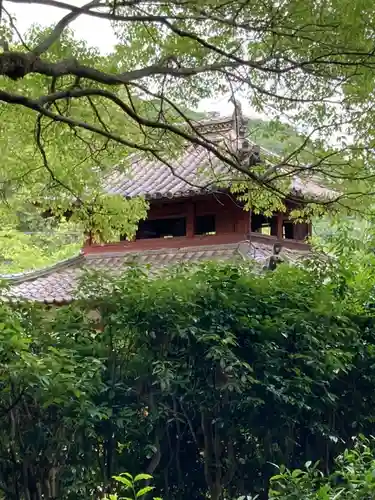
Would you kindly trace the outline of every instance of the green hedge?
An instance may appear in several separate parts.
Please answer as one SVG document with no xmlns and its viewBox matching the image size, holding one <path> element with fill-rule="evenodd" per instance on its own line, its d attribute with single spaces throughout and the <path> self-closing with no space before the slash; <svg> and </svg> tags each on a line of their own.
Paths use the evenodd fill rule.
<svg viewBox="0 0 375 500">
<path fill-rule="evenodd" d="M 12 490 L 25 488 L 25 460 L 35 481 L 45 482 L 54 472 L 60 499 L 84 499 L 95 497 L 98 484 L 103 492 L 111 489 L 111 476 L 127 471 L 134 475 L 141 471 L 152 474 L 156 490 L 164 500 L 173 499 L 232 498 L 251 493 L 267 499 L 270 478 L 275 474 L 275 464 L 283 464 L 290 469 L 301 468 L 308 461 L 319 461 L 324 472 L 331 471 L 334 457 L 350 443 L 353 434 L 371 434 L 375 415 L 375 357 L 373 318 L 338 298 L 334 285 L 314 273 L 300 269 L 282 268 L 271 274 L 254 275 L 247 266 L 209 264 L 194 268 L 182 268 L 151 276 L 142 270 L 133 269 L 115 282 L 101 275 L 89 276 L 81 288 L 86 301 L 51 312 L 47 318 L 42 311 L 4 312 L 4 324 L 18 322 L 17 338 L 30 339 L 24 350 L 12 347 L 17 363 L 25 364 L 21 375 L 11 367 L 14 362 L 8 351 L 2 362 L 7 366 L 0 396 L 14 405 L 11 420 L 7 410 L 0 417 L 0 488 Z M 36 383 L 26 377 L 28 358 L 32 354 L 32 360 L 42 360 L 32 368 Z M 88 319 L 87 310 L 100 311 L 101 321 Z M 16 452 L 16 461 L 7 458 L 10 442 Z M 15 337 L 10 326 L 8 338 Z"/>
</svg>

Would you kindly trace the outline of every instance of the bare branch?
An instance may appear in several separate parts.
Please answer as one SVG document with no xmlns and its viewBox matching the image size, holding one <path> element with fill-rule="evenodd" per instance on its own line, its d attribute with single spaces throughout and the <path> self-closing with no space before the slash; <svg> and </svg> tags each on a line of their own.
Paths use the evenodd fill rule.
<svg viewBox="0 0 375 500">
<path fill-rule="evenodd" d="M 24 48 L 28 51 L 30 51 L 30 49 L 24 40 L 23 36 L 22 36 L 14 22 L 13 18 L 9 12 L 3 7 L 4 6 L 0 7 L 7 17 L 10 25 L 15 32 L 17 36 Z"/>
<path fill-rule="evenodd" d="M 15 80 L 22 78 L 29 74 L 39 74 L 56 78 L 69 75 L 88 79 L 98 83 L 110 85 L 119 85 L 129 83 L 133 81 L 148 77 L 160 75 L 169 75 L 176 78 L 194 76 L 202 73 L 219 71 L 226 68 L 230 69 L 238 65 L 230 62 L 222 62 L 204 66 L 190 67 L 175 67 L 168 65 L 163 65 L 166 61 L 139 69 L 118 74 L 106 73 L 91 67 L 86 66 L 73 59 L 63 60 L 56 63 L 52 63 L 41 59 L 33 53 L 12 52 L 6 51 L 0 55 L 0 74 Z"/>
</svg>

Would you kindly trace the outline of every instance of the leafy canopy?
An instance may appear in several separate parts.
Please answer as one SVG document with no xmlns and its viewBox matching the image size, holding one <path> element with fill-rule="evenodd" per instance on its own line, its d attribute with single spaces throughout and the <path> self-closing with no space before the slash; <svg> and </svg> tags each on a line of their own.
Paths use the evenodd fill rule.
<svg viewBox="0 0 375 500">
<path fill-rule="evenodd" d="M 179 153 L 186 142 L 192 142 L 206 148 L 221 161 L 228 163 L 240 175 L 235 190 L 246 195 L 250 204 L 260 209 L 281 208 L 282 199 L 289 190 L 291 177 L 297 175 L 315 174 L 321 181 L 338 190 L 336 205 L 345 209 L 359 208 L 358 200 L 363 200 L 362 211 L 371 211 L 367 198 L 371 191 L 373 164 L 374 121 L 372 107 L 374 60 L 373 41 L 368 31 L 374 18 L 374 5 L 363 0 L 324 2 L 289 0 L 281 4 L 272 0 L 262 2 L 236 0 L 232 2 L 188 0 L 110 2 L 97 0 L 83 7 L 49 0 L 30 0 L 35 5 L 61 7 L 61 21 L 48 31 L 34 28 L 20 41 L 15 28 L 17 22 L 8 18 L 7 11 L 2 5 L 3 52 L 0 56 L 1 100 L 1 147 L 4 155 L 0 175 L 4 193 L 14 206 L 28 195 L 57 211 L 80 205 L 79 217 L 98 239 L 113 237 L 119 230 L 131 238 L 137 220 L 143 217 L 147 208 L 143 200 L 108 199 L 102 192 L 101 183 L 103 175 L 134 152 L 140 151 L 150 158 L 168 162 Z M 238 154 L 199 135 L 187 109 L 195 109 L 200 99 L 228 95 L 236 97 L 238 88 L 245 102 L 273 119 L 271 129 L 286 130 L 279 120 L 291 119 L 300 133 L 295 141 L 286 140 L 277 157 L 264 153 L 265 159 L 273 163 L 250 168 Z M 68 25 L 79 16 L 89 21 L 92 16 L 111 21 L 119 42 L 111 55 L 104 56 L 71 37 Z M 111 221 L 104 228 L 102 213 Z M 27 0 L 9 0 L 20 5 Z"/>
</svg>

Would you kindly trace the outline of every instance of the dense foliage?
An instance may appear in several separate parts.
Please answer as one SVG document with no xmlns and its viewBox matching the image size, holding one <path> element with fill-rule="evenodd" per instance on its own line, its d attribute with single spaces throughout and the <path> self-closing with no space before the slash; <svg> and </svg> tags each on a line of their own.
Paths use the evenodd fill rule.
<svg viewBox="0 0 375 500">
<path fill-rule="evenodd" d="M 245 265 L 205 265 L 192 269 L 182 268 L 156 275 L 134 268 L 116 281 L 100 274 L 87 277 L 79 304 L 50 310 L 0 302 L 0 491 L 9 500 L 83 500 L 113 494 L 115 475 L 134 489 L 139 470 L 152 475 L 156 491 L 166 500 L 233 499 L 245 494 L 267 498 L 277 465 L 288 467 L 273 483 L 273 496 L 281 487 L 287 500 L 301 496 L 301 487 L 316 496 L 323 473 L 327 476 L 326 494 L 349 499 L 351 493 L 332 484 L 336 455 L 352 444 L 352 435 L 372 434 L 375 400 L 374 253 L 362 242 L 348 238 L 353 228 L 347 220 L 338 234 L 334 229 L 321 245 L 337 258 L 313 258 L 306 268 L 279 268 L 275 273 L 259 275 Z M 28 202 L 59 217 L 69 213 L 72 223 L 96 240 L 109 241 L 122 234 L 130 238 L 149 207 L 144 199 L 103 194 L 103 179 L 116 168 L 127 171 L 132 152 L 165 163 L 169 168 L 187 142 L 206 149 L 212 158 L 231 166 L 236 176 L 230 188 L 254 211 L 282 210 L 294 176 L 313 177 L 336 190 L 335 209 L 372 212 L 375 126 L 373 108 L 375 56 L 372 36 L 375 8 L 371 2 L 285 0 L 260 2 L 236 0 L 232 2 L 188 0 L 110 2 L 98 0 L 83 7 L 46 0 L 8 0 L 12 2 L 54 5 L 65 10 L 60 23 L 48 30 L 34 27 L 22 38 L 1 2 L 0 105 L 0 218 L 4 232 L 0 235 L 2 264 L 28 256 L 21 268 L 45 264 L 52 254 L 60 258 L 57 236 L 23 234 L 29 230 L 7 231 Z M 251 157 L 224 141 L 212 142 L 197 131 L 194 110 L 201 99 L 220 96 L 242 97 L 255 109 L 273 118 L 260 132 L 253 121 L 249 136 L 271 147 L 276 136 L 281 139 L 278 156 L 263 151 L 261 164 L 252 165 Z M 75 38 L 68 27 L 78 16 L 99 17 L 113 23 L 119 43 L 106 57 Z M 360 461 L 371 452 L 359 449 L 345 453 L 338 466 L 343 472 L 349 459 L 358 468 L 349 470 L 364 496 L 370 487 L 368 464 Z M 311 204 L 305 215 L 318 214 L 331 202 L 305 198 Z M 9 243 L 16 239 L 23 252 L 16 257 Z M 301 135 L 290 133 L 287 121 L 292 121 Z M 301 474 L 306 462 L 320 463 Z M 49 244 L 48 256 L 38 250 Z"/>
<path fill-rule="evenodd" d="M 255 275 L 247 266 L 206 265 L 193 269 L 180 269 L 152 277 L 142 270 L 133 269 L 115 282 L 102 275 L 90 276 L 82 291 L 86 300 L 80 304 L 48 311 L 1 307 L 0 488 L 8 498 L 37 500 L 41 498 L 86 499 L 112 489 L 112 476 L 127 471 L 135 476 L 141 470 L 153 475 L 153 484 L 162 498 L 203 499 L 208 491 L 212 499 L 236 498 L 242 494 L 258 493 L 265 499 L 269 480 L 275 473 L 275 464 L 283 464 L 289 468 L 302 468 L 305 462 L 319 460 L 324 473 L 331 471 L 334 457 L 359 433 L 371 434 L 374 416 L 374 329 L 371 311 L 351 284 L 343 288 L 339 280 L 327 280 L 329 271 L 281 268 L 269 275 Z"/>
<path fill-rule="evenodd" d="M 0 274 L 18 273 L 45 267 L 78 254 L 81 248 L 84 239 L 82 229 L 79 225 L 63 220 L 59 221 L 53 218 L 43 218 L 35 209 L 25 210 L 13 216 L 12 220 L 4 221 L 0 234 Z"/>
<path fill-rule="evenodd" d="M 375 494 L 375 453 L 374 438 L 368 439 L 361 435 L 353 440 L 353 446 L 344 450 L 334 461 L 334 469 L 331 474 L 325 475 L 319 466 L 319 461 L 314 463 L 307 461 L 303 469 L 286 469 L 284 465 L 276 466 L 279 472 L 270 479 L 269 499 L 286 500 L 372 500 Z M 155 488 L 149 486 L 139 489 L 139 482 L 143 480 L 151 480 L 152 476 L 144 474 L 139 474 L 134 478 L 130 473 L 124 473 L 114 477 L 119 486 L 119 490 L 126 490 L 127 498 L 120 497 L 116 494 L 110 494 L 107 500 L 129 500 L 140 497 Z M 235 500 L 257 500 L 259 495 L 242 495 Z"/>
<path fill-rule="evenodd" d="M 336 208 L 367 209 L 372 192 L 374 123 L 373 104 L 375 57 L 371 29 L 375 13 L 372 2 L 330 0 L 317 6 L 315 1 L 288 0 L 282 3 L 271 0 L 265 2 L 209 0 L 203 8 L 199 0 L 137 1 L 117 2 L 98 0 L 83 6 L 50 0 L 9 0 L 10 3 L 35 5 L 32 22 L 38 23 L 39 5 L 61 9 L 61 21 L 49 29 L 33 28 L 21 35 L 17 29 L 17 20 L 10 18 L 7 8 L 1 5 L 1 35 L 3 51 L 0 55 L 1 106 L 0 143 L 3 161 L 0 170 L 0 190 L 11 208 L 30 196 L 43 205 L 47 201 L 57 211 L 79 206 L 76 216 L 99 239 L 106 240 L 119 231 L 130 237 L 146 210 L 145 201 L 103 196 L 102 179 L 115 165 L 127 169 L 129 154 L 138 153 L 169 166 L 187 143 L 193 143 L 209 151 L 211 157 L 232 166 L 237 191 L 243 192 L 252 206 L 259 209 L 282 206 L 284 195 L 289 193 L 293 176 L 313 174 L 323 183 L 340 190 Z M 283 143 L 279 158 L 263 153 L 264 164 L 255 166 L 225 142 L 213 142 L 199 132 L 191 119 L 201 115 L 191 113 L 203 99 L 215 99 L 219 97 L 241 99 L 254 109 L 272 119 L 269 135 L 289 132 L 283 123 L 292 123 L 301 134 Z M 68 27 L 79 17 L 88 24 L 93 17 L 112 24 L 118 42 L 111 53 L 104 55 L 73 36 Z"/>
<path fill-rule="evenodd" d="M 291 471 L 280 466 L 280 473 L 271 478 L 272 488 L 270 492 L 270 498 L 275 498 L 279 500 L 331 500 L 370 500 L 374 498 L 375 492 L 375 466 L 374 439 L 368 440 L 362 436 L 355 441 L 353 449 L 347 449 L 336 458 L 334 471 L 329 476 L 325 476 L 318 467 L 319 463 L 312 464 L 311 461 L 307 462 L 303 470 L 296 469 Z"/>
</svg>

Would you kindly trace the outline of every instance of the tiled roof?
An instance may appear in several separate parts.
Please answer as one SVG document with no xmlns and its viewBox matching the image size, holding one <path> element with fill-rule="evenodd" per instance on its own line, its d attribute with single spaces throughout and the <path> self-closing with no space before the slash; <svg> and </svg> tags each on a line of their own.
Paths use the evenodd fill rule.
<svg viewBox="0 0 375 500">
<path fill-rule="evenodd" d="M 133 154 L 127 158 L 126 164 L 117 168 L 105 179 L 103 187 L 107 193 L 131 197 L 142 195 L 149 199 L 182 197 L 204 192 L 208 192 L 221 186 L 228 187 L 233 179 L 238 179 L 239 172 L 222 161 L 215 155 L 201 145 L 190 144 L 184 149 L 179 157 L 172 159 L 165 158 L 165 163 L 156 158 L 147 157 L 142 153 Z M 203 122 L 197 122 L 195 125 L 204 138 L 220 148 L 225 157 L 242 150 L 248 159 L 253 153 L 260 154 L 260 158 L 274 156 L 276 162 L 281 161 L 278 156 L 256 145 L 243 137 L 239 137 L 235 130 L 235 117 L 215 119 Z M 302 179 L 295 175 L 291 180 L 290 192 L 299 196 L 322 197 L 332 197 L 333 192 L 317 183 L 315 179 L 310 178 Z M 243 119 L 244 127 L 247 123 L 247 119 Z"/>
<path fill-rule="evenodd" d="M 127 158 L 126 165 L 116 169 L 107 177 L 104 183 L 104 190 L 111 194 L 118 194 L 128 197 L 133 197 L 139 195 L 145 196 L 149 199 L 158 198 L 167 198 L 187 196 L 204 191 L 209 191 L 219 183 L 223 181 L 229 182 L 233 177 L 233 173 L 228 165 L 219 160 L 216 155 L 210 152 L 203 145 L 190 144 L 182 151 L 181 155 L 173 159 L 165 158 L 165 163 L 156 158 L 146 157 L 143 153 L 134 154 Z M 236 135 L 234 117 L 230 118 L 218 118 L 194 123 L 193 125 L 201 136 L 208 144 L 219 146 L 223 148 L 222 152 L 227 154 L 240 149 L 243 140 Z"/>
<path fill-rule="evenodd" d="M 130 170 L 125 172 L 116 169 L 106 180 L 104 186 L 106 192 L 112 194 L 119 194 L 126 197 L 134 197 L 138 195 L 142 195 L 149 199 L 162 198 L 175 198 L 212 190 L 214 180 L 230 170 L 223 165 L 220 167 L 218 159 L 208 153 L 206 149 L 200 146 L 190 145 L 178 160 L 170 160 L 170 167 L 158 160 L 148 160 L 139 155 L 130 158 L 131 165 Z M 206 173 L 202 172 L 203 168 L 207 168 Z M 208 177 L 207 172 L 215 175 Z"/>
<path fill-rule="evenodd" d="M 47 303 L 63 303 L 70 302 L 73 297 L 74 288 L 78 274 L 85 263 L 85 259 L 83 255 L 78 256 L 61 262 L 53 266 L 36 271 L 15 275 L 1 276 L 9 286 L 9 290 L 5 290 L 5 297 L 15 298 Z"/>
<path fill-rule="evenodd" d="M 82 255 L 62 262 L 45 270 L 10 276 L 3 276 L 9 284 L 9 288 L 6 292 L 7 299 L 16 300 L 27 300 L 50 304 L 61 304 L 71 302 L 76 295 L 78 280 L 84 269 L 101 270 L 119 274 L 130 264 L 149 265 L 153 268 L 159 268 L 180 263 L 195 263 L 203 261 L 232 261 L 248 259 L 253 259 L 261 263 L 265 261 L 271 254 L 273 248 L 270 244 L 254 242 L 244 242 L 232 244 L 197 246 L 191 247 L 133 252 L 129 251 L 116 253 L 106 253 Z M 307 252 L 299 252 L 283 249 L 285 255 L 288 259 L 295 260 L 302 256 Z"/>
<path fill-rule="evenodd" d="M 320 184 L 316 178 L 312 179 L 310 178 L 303 179 L 297 176 L 293 176 L 291 183 L 291 192 L 296 195 L 301 197 L 306 196 L 313 198 L 317 198 L 330 200 L 335 199 L 339 194 L 333 190 L 328 188 L 321 183 Z"/>
</svg>

